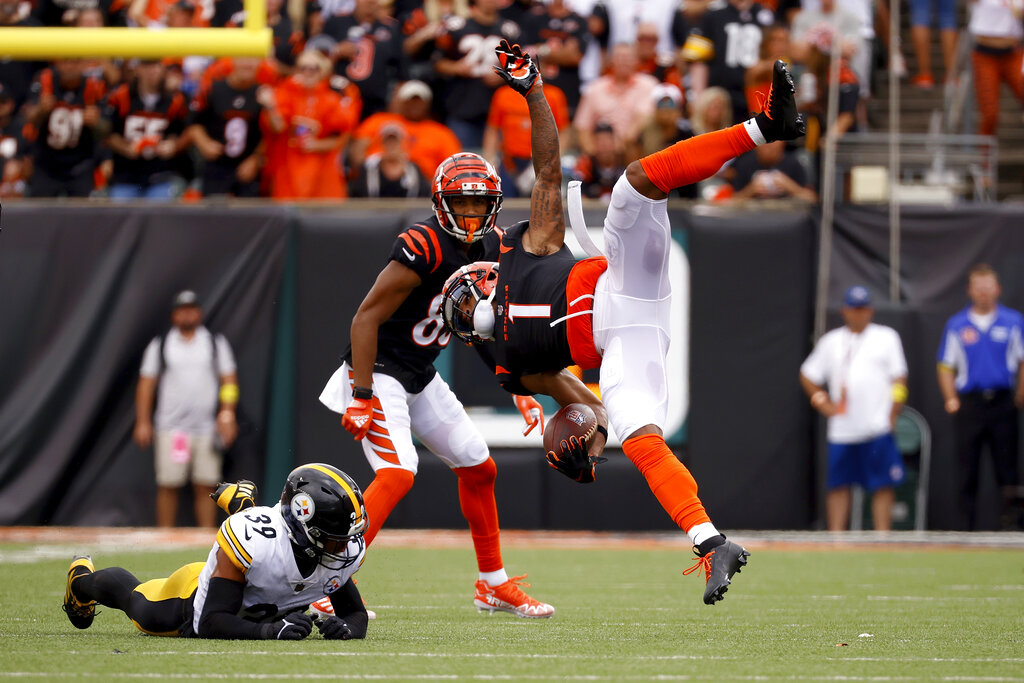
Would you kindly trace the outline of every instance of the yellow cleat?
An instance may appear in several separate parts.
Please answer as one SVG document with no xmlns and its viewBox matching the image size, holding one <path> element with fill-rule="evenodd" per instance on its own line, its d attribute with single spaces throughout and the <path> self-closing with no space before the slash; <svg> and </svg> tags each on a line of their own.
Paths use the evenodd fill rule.
<svg viewBox="0 0 1024 683">
<path fill-rule="evenodd" d="M 63 607 L 72 625 L 79 629 L 86 629 L 91 625 L 95 616 L 95 601 L 84 603 L 80 602 L 74 595 L 72 588 L 73 581 L 84 576 L 94 573 L 95 569 L 90 557 L 84 555 L 74 557 L 67 574 L 67 583 Z"/>
</svg>

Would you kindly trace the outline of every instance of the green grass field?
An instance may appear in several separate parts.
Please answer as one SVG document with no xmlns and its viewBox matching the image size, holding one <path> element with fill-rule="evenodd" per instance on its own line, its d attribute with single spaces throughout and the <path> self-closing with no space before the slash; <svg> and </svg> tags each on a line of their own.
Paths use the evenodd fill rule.
<svg viewBox="0 0 1024 683">
<path fill-rule="evenodd" d="M 701 602 L 703 579 L 679 573 L 690 563 L 684 553 L 671 550 L 505 549 L 505 561 L 511 572 L 529 571 L 530 594 L 557 606 L 551 620 L 529 620 L 477 612 L 472 604 L 473 554 L 468 548 L 373 547 L 359 576 L 361 591 L 379 615 L 365 641 L 327 642 L 315 634 L 303 642 L 237 642 L 155 638 L 141 635 L 120 612 L 103 609 L 90 629 L 77 632 L 60 609 L 68 559 L 33 558 L 30 546 L 0 545 L 0 676 L 52 681 L 82 676 L 93 679 L 212 680 L 363 679 L 386 680 L 729 680 L 1024 681 L 1024 552 L 1019 550 L 935 549 L 910 550 L 752 548 L 753 558 L 722 602 L 711 608 Z M 181 564 L 205 558 L 205 550 L 193 548 L 170 552 L 92 553 L 97 567 L 124 565 L 143 579 L 165 576 Z"/>
</svg>

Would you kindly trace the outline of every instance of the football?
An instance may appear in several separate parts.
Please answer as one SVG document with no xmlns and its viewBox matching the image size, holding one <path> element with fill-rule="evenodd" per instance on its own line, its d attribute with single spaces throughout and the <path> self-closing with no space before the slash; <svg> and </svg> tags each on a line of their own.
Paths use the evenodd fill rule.
<svg viewBox="0 0 1024 683">
<path fill-rule="evenodd" d="M 548 421 L 543 432 L 543 441 L 545 452 L 558 451 L 561 440 L 568 440 L 571 435 L 586 440 L 594 434 L 598 423 L 595 413 L 588 405 L 581 403 L 572 403 L 560 408 Z"/>
</svg>

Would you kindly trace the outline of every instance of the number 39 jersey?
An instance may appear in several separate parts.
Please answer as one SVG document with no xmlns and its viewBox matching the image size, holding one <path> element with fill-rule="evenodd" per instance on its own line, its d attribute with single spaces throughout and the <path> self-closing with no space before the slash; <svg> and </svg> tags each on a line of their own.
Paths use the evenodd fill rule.
<svg viewBox="0 0 1024 683">
<path fill-rule="evenodd" d="M 422 283 L 412 291 L 391 317 L 379 328 L 377 357 L 374 370 L 395 377 L 409 393 L 419 393 L 435 375 L 434 361 L 451 340 L 440 314 L 443 283 L 454 271 L 466 264 L 480 260 L 497 261 L 501 231 L 496 229 L 471 245 L 467 253 L 464 244 L 443 230 L 435 216 L 402 231 L 393 244 L 389 259 L 415 271 Z M 343 357 L 351 364 L 351 345 Z"/>
<path fill-rule="evenodd" d="M 303 607 L 341 588 L 361 566 L 365 552 L 365 544 L 361 537 L 349 543 L 346 555 L 355 559 L 350 565 L 341 569 L 329 569 L 318 564 L 309 576 L 304 577 L 300 574 L 293 555 L 292 545 L 278 505 L 271 507 L 254 507 L 231 516 L 221 525 L 205 565 L 200 574 L 194 601 L 193 628 L 198 635 L 200 621 L 208 592 L 210 579 L 217 564 L 218 549 L 246 576 L 241 616 L 253 622 L 269 622 L 296 608 Z"/>
</svg>

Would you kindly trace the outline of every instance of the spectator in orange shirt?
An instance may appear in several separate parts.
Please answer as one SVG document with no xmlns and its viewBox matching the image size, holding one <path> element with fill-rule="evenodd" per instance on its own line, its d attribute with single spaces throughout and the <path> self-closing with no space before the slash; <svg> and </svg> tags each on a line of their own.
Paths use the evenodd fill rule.
<svg viewBox="0 0 1024 683">
<path fill-rule="evenodd" d="M 267 114 L 266 119 L 270 132 L 279 136 L 279 149 L 273 160 L 268 159 L 268 172 L 271 177 L 271 195 L 276 199 L 340 198 L 348 196 L 339 163 L 339 154 L 358 118 L 358 112 L 347 106 L 342 95 L 331 89 L 328 81 L 332 68 L 330 60 L 317 50 L 305 50 L 296 61 L 297 73 L 274 90 L 272 97 L 266 97 Z"/>
<path fill-rule="evenodd" d="M 529 107 L 524 97 L 507 86 L 502 86 L 493 95 L 483 139 L 483 156 L 497 168 L 501 177 L 503 196 L 507 198 L 530 195 L 533 183 L 533 171 L 531 151 L 531 125 Z M 570 123 L 567 99 L 563 91 L 555 86 L 544 83 L 544 93 L 552 111 L 557 128 L 561 134 Z"/>
<path fill-rule="evenodd" d="M 377 113 L 364 120 L 355 131 L 349 151 L 349 158 L 353 167 L 359 167 L 368 156 L 382 152 L 383 146 L 380 131 L 388 124 L 399 124 L 406 132 L 406 148 L 411 160 L 426 178 L 432 178 L 436 169 L 443 160 L 462 150 L 461 144 L 450 128 L 430 118 L 432 95 L 430 88 L 422 81 L 412 80 L 406 82 L 396 90 L 391 102 L 390 111 Z"/>
</svg>

